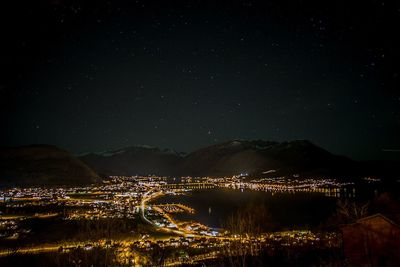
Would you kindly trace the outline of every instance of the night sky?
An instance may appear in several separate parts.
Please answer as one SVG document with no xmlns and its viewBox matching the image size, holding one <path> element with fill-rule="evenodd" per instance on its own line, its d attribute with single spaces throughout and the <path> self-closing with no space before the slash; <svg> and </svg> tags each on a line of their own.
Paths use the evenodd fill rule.
<svg viewBox="0 0 400 267">
<path fill-rule="evenodd" d="M 54 1 L 10 1 L 1 4 L 1 57 L 0 104 L 1 146 L 13 146 L 39 143 L 53 144 L 75 153 L 105 150 L 139 144 L 145 144 L 187 152 L 208 145 L 232 139 L 259 139 L 280 141 L 298 139 L 307 139 L 334 153 L 342 154 L 358 159 L 400 159 L 400 116 L 399 51 L 400 1 L 351 1 L 347 0 L 323 1 L 278 0 L 272 1 L 158 1 Z"/>
</svg>

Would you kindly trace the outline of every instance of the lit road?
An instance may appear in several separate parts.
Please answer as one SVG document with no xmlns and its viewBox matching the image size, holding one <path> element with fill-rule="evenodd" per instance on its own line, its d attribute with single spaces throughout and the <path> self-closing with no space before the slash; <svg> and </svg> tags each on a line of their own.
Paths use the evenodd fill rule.
<svg viewBox="0 0 400 267">
<path fill-rule="evenodd" d="M 146 207 L 146 203 L 151 200 L 164 194 L 163 193 L 162 191 L 154 192 L 153 194 L 153 191 L 157 188 L 152 188 L 144 194 L 141 203 L 140 208 L 141 206 L 141 215 L 144 220 L 148 223 L 161 230 L 165 232 L 178 234 L 179 235 L 194 237 L 215 238 L 221 238 L 234 240 L 237 238 L 227 237 L 220 237 L 212 236 L 205 234 L 194 233 L 187 230 L 179 227 L 179 225 L 176 221 L 175 222 L 171 216 L 159 209 L 157 211 L 162 214 L 164 218 L 165 218 L 172 224 L 176 225 L 177 229 L 177 230 L 166 227 L 161 226 L 156 224 L 147 218 L 145 214 Z"/>
<path fill-rule="evenodd" d="M 186 235 L 188 234 L 184 231 L 171 229 L 166 227 L 162 227 L 156 224 L 147 218 L 146 217 L 145 215 L 146 203 L 152 199 L 153 199 L 162 195 L 163 195 L 163 192 L 161 191 L 157 191 L 159 192 L 151 193 L 156 189 L 154 188 L 152 189 L 151 189 L 144 194 L 141 203 L 141 214 L 143 219 L 148 223 L 166 232 L 175 233 L 181 235 Z M 170 216 L 168 216 L 167 219 L 171 222 L 175 224 Z"/>
<path fill-rule="evenodd" d="M 74 243 L 70 243 L 54 244 L 42 245 L 34 247 L 19 248 L 14 252 L 17 253 L 24 254 L 31 253 L 31 254 L 48 252 L 55 251 L 59 250 L 61 246 L 64 249 L 70 249 L 80 247 L 82 247 L 89 243 L 90 245 L 90 242 L 72 242 Z M 13 252 L 12 250 L 2 250 L 4 251 L 0 251 L 0 257 L 6 256 L 14 253 Z"/>
</svg>

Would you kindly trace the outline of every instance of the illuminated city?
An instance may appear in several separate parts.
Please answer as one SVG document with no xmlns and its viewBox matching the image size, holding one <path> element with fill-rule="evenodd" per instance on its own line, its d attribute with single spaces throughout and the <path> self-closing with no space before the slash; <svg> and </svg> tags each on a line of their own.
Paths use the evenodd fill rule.
<svg viewBox="0 0 400 267">
<path fill-rule="evenodd" d="M 400 22 L 400 1 L 296 0 L 163 1 L 159 0 L 55 0 L 23 1 L 1 1 L 0 104 L 0 267 L 157 267 L 170 266 L 193 267 L 344 267 L 397 267 L 400 261 L 400 65 L 398 26 Z"/>
<path fill-rule="evenodd" d="M 87 250 L 96 248 L 116 247 L 118 252 L 118 260 L 132 262 L 136 260 L 146 262 L 146 253 L 156 244 L 162 248 L 170 247 L 174 248 L 197 249 L 201 253 L 170 258 L 165 261 L 165 265 L 174 265 L 182 263 L 195 263 L 203 260 L 216 258 L 224 253 L 219 248 L 229 247 L 238 242 L 248 244 L 251 251 L 257 255 L 257 250 L 261 247 L 269 245 L 290 246 L 308 246 L 317 242 L 320 246 L 339 247 L 339 240 L 336 233 L 315 233 L 308 230 L 299 230 L 283 231 L 261 234 L 254 236 L 243 236 L 221 229 L 215 230 L 196 221 L 179 221 L 174 219 L 174 213 L 197 213 L 194 209 L 186 205 L 178 203 L 157 204 L 153 201 L 166 195 L 180 195 L 189 194 L 193 190 L 217 188 L 228 188 L 241 191 L 246 190 L 253 190 L 294 194 L 298 192 L 316 192 L 329 196 L 336 197 L 352 184 L 337 182 L 331 179 L 289 179 L 286 183 L 284 177 L 245 181 L 246 176 L 241 176 L 214 178 L 183 177 L 179 183 L 173 181 L 168 184 L 167 177 L 147 176 L 112 176 L 99 185 L 81 187 L 59 188 L 14 188 L 1 191 L 0 195 L 2 207 L 8 211 L 12 210 L 16 215 L 0 215 L 1 223 L 1 238 L 5 240 L 15 240 L 29 236 L 31 229 L 23 227 L 24 221 L 32 219 L 41 220 L 48 220 L 56 217 L 66 221 L 99 221 L 103 219 L 120 219 L 128 222 L 140 220 L 152 226 L 156 232 L 160 232 L 161 236 L 145 234 L 140 234 L 133 232 L 120 238 L 79 241 L 70 241 L 66 240 L 61 243 L 47 244 L 18 248 L 18 253 L 36 253 L 52 251 L 68 251 L 82 247 Z M 42 211 L 29 214 L 20 212 L 29 210 Z M 0 255 L 6 255 L 11 252 L 7 249 L 1 251 Z M 355 190 L 351 189 L 348 197 L 354 197 Z"/>
</svg>

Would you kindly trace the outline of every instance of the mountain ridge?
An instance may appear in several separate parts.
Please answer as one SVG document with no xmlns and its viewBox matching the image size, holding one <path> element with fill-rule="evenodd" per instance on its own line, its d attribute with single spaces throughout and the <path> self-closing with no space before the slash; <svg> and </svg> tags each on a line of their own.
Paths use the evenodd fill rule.
<svg viewBox="0 0 400 267">
<path fill-rule="evenodd" d="M 267 170 L 275 169 L 274 175 L 286 175 L 296 173 L 302 173 L 306 175 L 317 175 L 321 174 L 335 176 L 344 174 L 334 167 L 340 165 L 349 173 L 353 174 L 359 169 L 355 167 L 359 163 L 344 156 L 335 155 L 307 140 L 298 140 L 279 142 L 274 141 L 234 139 L 198 149 L 192 152 L 184 154 L 175 152 L 171 154 L 164 153 L 165 150 L 153 147 L 143 148 L 129 147 L 128 151 L 110 155 L 88 155 L 79 158 L 99 172 L 106 175 L 145 175 L 152 174 L 170 176 L 223 176 L 236 175 L 242 173 L 265 176 Z"/>
<path fill-rule="evenodd" d="M 52 145 L 33 145 L 18 147 L 0 147 L 0 186 L 27 185 L 80 185 L 100 182 L 102 176 L 119 175 L 149 175 L 172 176 L 206 176 L 217 177 L 244 174 L 254 177 L 288 176 L 349 178 L 369 176 L 376 176 L 393 179 L 399 179 L 400 175 L 397 166 L 398 162 L 374 161 L 361 162 L 353 160 L 347 157 L 333 154 L 307 140 L 299 140 L 279 142 L 273 141 L 235 139 L 201 148 L 189 153 L 178 152 L 172 149 L 162 149 L 152 146 L 133 146 L 100 152 L 88 153 L 76 157 L 64 150 Z"/>
</svg>

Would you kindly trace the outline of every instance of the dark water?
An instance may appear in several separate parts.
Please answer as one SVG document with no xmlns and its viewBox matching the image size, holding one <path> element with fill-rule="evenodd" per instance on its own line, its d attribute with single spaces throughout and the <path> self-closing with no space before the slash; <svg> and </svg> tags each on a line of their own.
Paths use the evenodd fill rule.
<svg viewBox="0 0 400 267">
<path fill-rule="evenodd" d="M 180 203 L 188 205 L 196 210 L 196 214 L 179 214 L 175 215 L 177 219 L 186 220 L 194 220 L 202 223 L 210 227 L 219 228 L 223 226 L 229 216 L 241 209 L 248 208 L 250 203 L 257 205 L 264 205 L 269 212 L 272 222 L 281 228 L 294 228 L 298 227 L 303 228 L 309 226 L 318 226 L 321 222 L 325 222 L 335 211 L 337 198 L 327 197 L 320 193 L 285 193 L 273 194 L 269 192 L 248 191 L 244 191 L 229 189 L 209 189 L 189 192 L 185 195 L 169 195 L 155 200 L 155 203 Z"/>
</svg>

